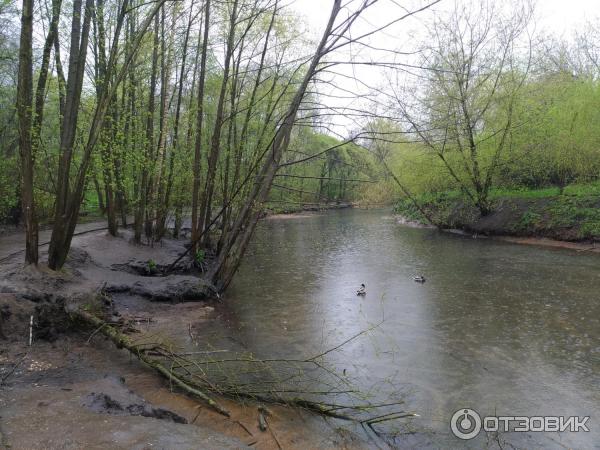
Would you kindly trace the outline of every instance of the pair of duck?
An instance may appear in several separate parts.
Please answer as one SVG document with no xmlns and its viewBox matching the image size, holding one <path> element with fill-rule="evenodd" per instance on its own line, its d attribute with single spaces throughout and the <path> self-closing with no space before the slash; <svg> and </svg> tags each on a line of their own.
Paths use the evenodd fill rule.
<svg viewBox="0 0 600 450">
<path fill-rule="evenodd" d="M 364 283 L 363 283 L 357 291 L 356 295 L 358 296 L 362 296 L 366 295 L 366 287 Z M 418 276 L 413 276 L 413 281 L 420 283 L 424 283 L 426 282 L 426 278 L 425 277 L 421 275 L 416 275 Z"/>
</svg>

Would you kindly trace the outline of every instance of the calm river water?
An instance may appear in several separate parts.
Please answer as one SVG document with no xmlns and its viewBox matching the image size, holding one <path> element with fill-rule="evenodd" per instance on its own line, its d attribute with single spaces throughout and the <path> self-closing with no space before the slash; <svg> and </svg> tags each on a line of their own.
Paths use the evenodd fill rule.
<svg viewBox="0 0 600 450">
<path fill-rule="evenodd" d="M 399 225 L 389 211 L 346 210 L 293 218 L 273 218 L 261 222 L 250 250 L 218 314 L 214 334 L 229 330 L 241 346 L 261 356 L 306 356 L 339 343 L 383 319 L 383 323 L 366 336 L 351 343 L 331 357 L 337 366 L 368 386 L 381 381 L 377 395 L 385 397 L 386 382 L 406 400 L 405 408 L 421 416 L 407 422 L 401 444 L 423 447 L 485 447 L 493 437 L 482 432 L 476 439 L 464 443 L 450 434 L 450 417 L 459 408 L 472 408 L 482 416 L 591 416 L 587 424 L 591 432 L 567 433 L 500 433 L 500 442 L 527 448 L 600 448 L 600 255 L 557 249 L 549 249 L 460 236 Z M 366 284 L 367 295 L 359 298 L 354 294 L 361 282 Z M 411 277 L 416 274 L 425 275 L 427 282 L 419 285 Z"/>
</svg>

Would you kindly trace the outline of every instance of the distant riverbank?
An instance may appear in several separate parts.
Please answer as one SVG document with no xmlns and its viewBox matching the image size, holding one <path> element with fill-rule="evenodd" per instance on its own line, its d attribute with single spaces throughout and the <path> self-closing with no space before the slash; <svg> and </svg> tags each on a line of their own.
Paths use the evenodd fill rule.
<svg viewBox="0 0 600 450">
<path fill-rule="evenodd" d="M 457 193 L 448 193 L 420 196 L 416 200 L 438 228 L 455 229 L 478 235 L 499 236 L 508 236 L 522 240 L 526 238 L 539 238 L 581 244 L 586 248 L 600 241 L 600 195 L 591 187 L 572 186 L 560 194 L 557 189 L 548 189 L 520 191 L 499 191 L 493 194 L 494 207 L 492 213 L 483 216 Z M 395 211 L 406 222 L 415 222 L 425 224 L 430 223 L 410 200 L 404 199 L 396 204 Z"/>
<path fill-rule="evenodd" d="M 283 203 L 279 206 L 274 206 L 271 204 L 265 211 L 265 216 L 284 215 L 295 214 L 305 212 L 312 212 L 329 210 L 350 208 L 354 207 L 354 204 L 350 202 L 341 202 L 315 203 Z"/>
</svg>

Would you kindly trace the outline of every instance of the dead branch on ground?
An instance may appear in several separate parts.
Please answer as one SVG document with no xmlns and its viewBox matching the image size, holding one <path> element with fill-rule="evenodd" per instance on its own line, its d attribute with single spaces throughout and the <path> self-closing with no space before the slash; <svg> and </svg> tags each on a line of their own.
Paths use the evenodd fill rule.
<svg viewBox="0 0 600 450">
<path fill-rule="evenodd" d="M 206 393 L 234 399 L 241 402 L 252 401 L 298 407 L 328 417 L 370 426 L 417 415 L 413 413 L 395 409 L 402 401 L 378 403 L 370 398 L 368 394 L 354 386 L 344 373 L 339 373 L 324 360 L 326 356 L 339 350 L 350 342 L 376 328 L 379 324 L 354 335 L 340 344 L 309 358 L 287 359 L 280 358 L 258 359 L 251 354 L 233 354 L 225 357 L 215 356 L 213 352 L 187 352 L 175 349 L 160 340 L 131 339 L 119 329 L 86 311 L 77 310 L 75 316 L 106 336 L 119 348 L 124 348 L 183 391 L 192 396 L 198 398 L 218 413 L 229 417 L 229 412 Z"/>
</svg>

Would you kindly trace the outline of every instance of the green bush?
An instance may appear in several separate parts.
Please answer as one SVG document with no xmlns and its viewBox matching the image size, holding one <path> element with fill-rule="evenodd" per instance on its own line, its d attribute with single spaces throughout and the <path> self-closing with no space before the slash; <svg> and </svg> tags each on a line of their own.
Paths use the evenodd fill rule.
<svg viewBox="0 0 600 450">
<path fill-rule="evenodd" d="M 0 222 L 5 221 L 9 216 L 13 208 L 17 205 L 18 201 L 17 192 L 19 180 L 18 179 L 18 170 L 16 157 L 12 157 L 4 159 L 0 158 Z"/>
<path fill-rule="evenodd" d="M 198 249 L 195 254 L 194 257 L 195 262 L 199 265 L 200 265 L 204 262 L 206 255 L 204 250 L 202 249 Z"/>
</svg>

